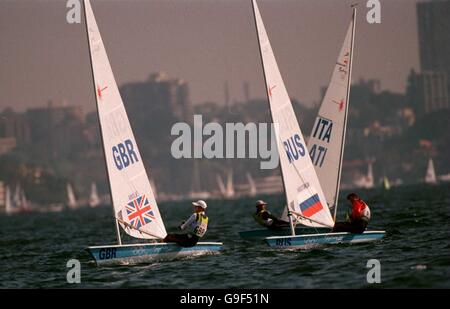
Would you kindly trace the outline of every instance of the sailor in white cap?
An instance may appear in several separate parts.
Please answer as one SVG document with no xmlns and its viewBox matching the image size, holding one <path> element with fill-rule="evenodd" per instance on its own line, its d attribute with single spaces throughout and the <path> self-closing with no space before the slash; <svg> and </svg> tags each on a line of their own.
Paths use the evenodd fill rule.
<svg viewBox="0 0 450 309">
<path fill-rule="evenodd" d="M 180 234 L 168 234 L 164 240 L 164 242 L 174 242 L 184 247 L 191 247 L 196 245 L 200 238 L 204 236 L 207 230 L 208 222 L 208 218 L 205 213 L 207 206 L 206 202 L 202 200 L 199 200 L 191 203 L 194 205 L 194 212 L 187 221 L 182 223 L 179 228 L 187 233 Z"/>
</svg>

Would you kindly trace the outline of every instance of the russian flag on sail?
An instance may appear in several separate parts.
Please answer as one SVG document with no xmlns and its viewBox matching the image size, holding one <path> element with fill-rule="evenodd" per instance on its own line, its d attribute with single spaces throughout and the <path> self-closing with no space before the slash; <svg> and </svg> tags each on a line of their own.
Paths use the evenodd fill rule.
<svg viewBox="0 0 450 309">
<path fill-rule="evenodd" d="M 301 203 L 300 204 L 300 208 L 303 215 L 307 217 L 310 217 L 319 212 L 323 209 L 323 208 L 317 193 Z"/>
</svg>

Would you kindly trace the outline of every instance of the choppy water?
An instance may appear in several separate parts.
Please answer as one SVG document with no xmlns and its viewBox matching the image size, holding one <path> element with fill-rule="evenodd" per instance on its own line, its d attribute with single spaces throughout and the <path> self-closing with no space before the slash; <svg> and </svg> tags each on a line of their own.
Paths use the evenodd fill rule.
<svg viewBox="0 0 450 309">
<path fill-rule="evenodd" d="M 0 258 L 2 265 L 0 272 L 0 288 L 28 287 L 96 287 L 105 288 L 114 287 L 205 288 L 344 288 L 374 287 L 366 282 L 366 264 L 369 259 L 378 259 L 381 263 L 381 283 L 376 287 L 450 287 L 450 239 L 449 235 L 450 199 L 450 185 L 434 186 L 414 186 L 394 188 L 387 192 L 376 190 L 360 192 L 371 207 L 373 217 L 370 227 L 386 229 L 388 235 L 382 242 L 370 244 L 332 246 L 308 251 L 274 251 L 260 243 L 249 243 L 240 239 L 237 231 L 258 228 L 250 216 L 254 209 L 252 200 L 222 201 L 210 201 L 208 211 L 210 222 L 206 240 L 224 242 L 224 252 L 220 255 L 135 266 L 97 267 L 82 249 L 89 245 L 115 244 L 115 234 L 110 207 L 53 213 L 8 216 L 0 215 Z M 160 208 L 168 230 L 175 230 L 175 226 L 190 214 L 191 206 L 187 203 L 161 203 Z M 81 285 L 69 285 L 66 281 L 66 262 L 74 257 L 81 261 Z M 273 212 L 281 212 L 282 196 L 266 197 Z M 340 216 L 343 217 L 345 202 L 342 198 Z"/>
</svg>

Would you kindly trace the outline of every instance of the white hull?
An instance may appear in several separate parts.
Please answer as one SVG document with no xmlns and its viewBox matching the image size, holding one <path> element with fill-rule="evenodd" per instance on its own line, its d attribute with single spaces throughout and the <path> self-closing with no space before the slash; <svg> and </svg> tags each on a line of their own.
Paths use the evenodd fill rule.
<svg viewBox="0 0 450 309">
<path fill-rule="evenodd" d="M 199 242 L 196 246 L 190 247 L 182 247 L 173 243 L 150 243 L 140 244 L 118 245 L 94 246 L 85 248 L 94 259 L 97 265 L 130 265 L 178 259 L 178 258 L 217 254 L 222 250 L 223 244 L 218 242 Z"/>
</svg>

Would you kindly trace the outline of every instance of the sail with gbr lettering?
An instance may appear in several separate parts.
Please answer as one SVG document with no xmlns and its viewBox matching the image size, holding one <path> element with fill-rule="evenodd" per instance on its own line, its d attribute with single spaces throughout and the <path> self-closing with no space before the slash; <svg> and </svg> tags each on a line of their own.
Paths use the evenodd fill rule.
<svg viewBox="0 0 450 309">
<path fill-rule="evenodd" d="M 330 83 L 325 94 L 308 142 L 308 147 L 310 155 L 323 190 L 329 208 L 334 210 L 336 214 L 345 142 L 346 128 L 348 114 L 353 52 L 354 25 L 356 14 L 356 9 L 354 9 L 352 19 L 347 31 L 344 42 L 333 70 Z"/>
<path fill-rule="evenodd" d="M 297 222 L 307 226 L 325 226 L 332 227 L 334 222 L 327 205 L 326 200 L 310 157 L 307 150 L 305 140 L 301 131 L 276 61 L 256 1 L 252 0 L 253 7 L 266 86 L 272 118 L 275 128 L 275 133 L 280 159 L 281 169 L 286 197 L 289 210 L 298 214 Z"/>
<path fill-rule="evenodd" d="M 101 36 L 89 0 L 84 0 L 85 11 L 92 70 L 102 139 L 115 217 L 126 232 L 130 235 L 137 238 L 163 238 L 167 235 L 141 156 L 120 94 L 113 74 Z"/>
</svg>

